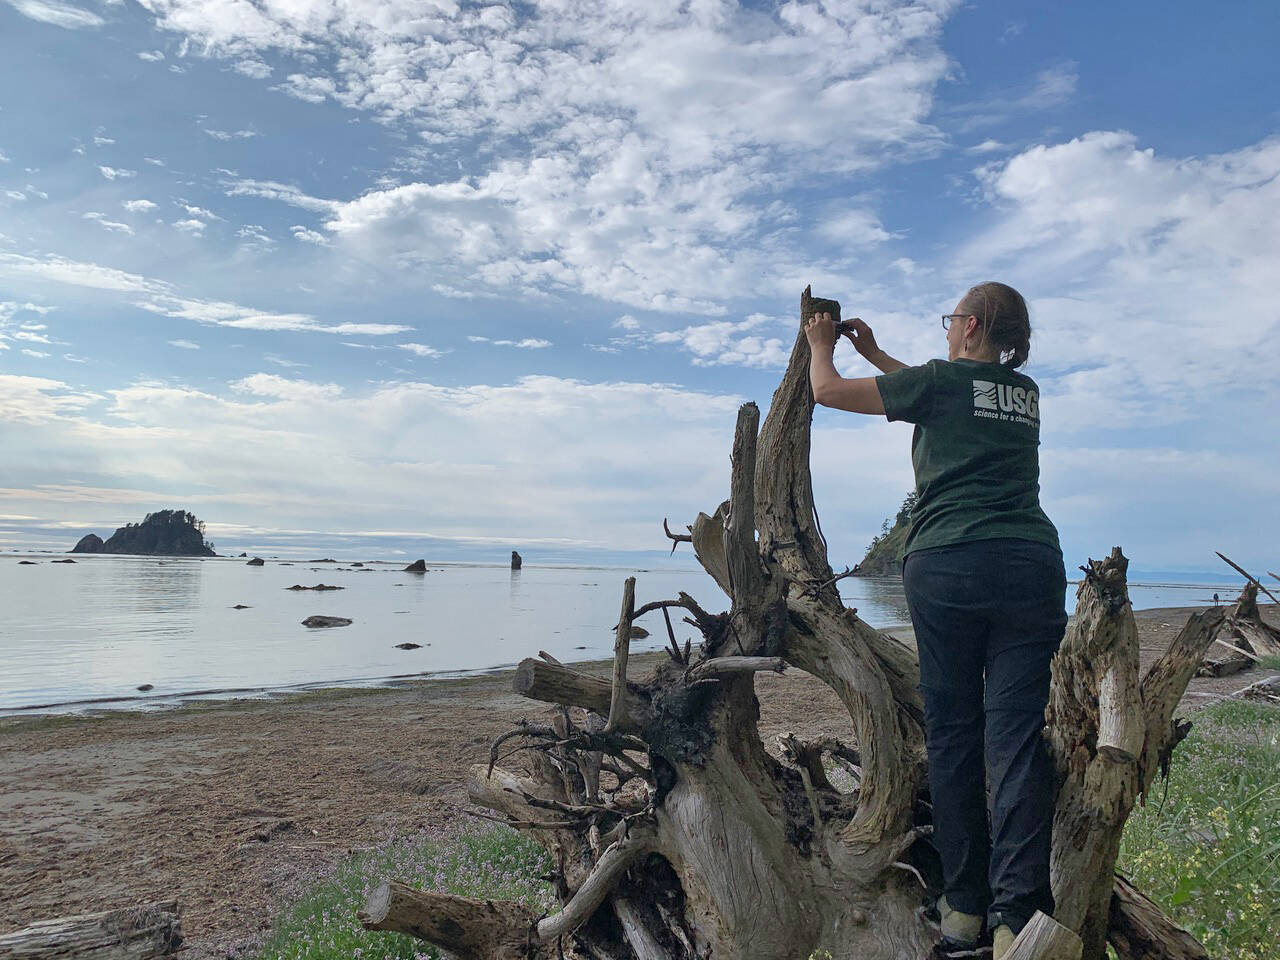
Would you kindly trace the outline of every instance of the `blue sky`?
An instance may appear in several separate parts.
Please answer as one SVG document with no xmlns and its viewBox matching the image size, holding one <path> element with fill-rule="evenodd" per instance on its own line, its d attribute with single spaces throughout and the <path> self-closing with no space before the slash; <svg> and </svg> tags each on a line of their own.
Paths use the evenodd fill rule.
<svg viewBox="0 0 1280 960">
<path fill-rule="evenodd" d="M 1043 500 L 1073 565 L 1120 544 L 1143 570 L 1213 570 L 1215 548 L 1258 568 L 1280 569 L 1280 454 L 1275 450 L 1280 311 L 1271 280 L 1280 257 L 1280 73 L 1272 48 L 1280 30 L 1277 4 L 844 2 L 776 4 L 587 2 L 476 5 L 412 1 L 0 0 L 0 547 L 59 547 L 166 506 L 194 510 L 223 550 L 304 550 L 332 542 L 362 553 L 498 557 L 511 548 L 559 558 L 662 548 L 661 517 L 682 525 L 724 498 L 735 407 L 749 398 L 766 408 L 796 333 L 798 294 L 807 283 L 871 323 L 884 347 L 910 364 L 946 354 L 938 318 L 972 282 L 1002 278 L 1028 295 L 1034 330 L 1029 372 L 1043 387 Z M 813 465 L 819 508 L 835 564 L 853 563 L 910 487 L 909 427 L 823 410 L 815 415 Z M 843 344 L 836 361 L 846 376 L 874 373 Z"/>
</svg>

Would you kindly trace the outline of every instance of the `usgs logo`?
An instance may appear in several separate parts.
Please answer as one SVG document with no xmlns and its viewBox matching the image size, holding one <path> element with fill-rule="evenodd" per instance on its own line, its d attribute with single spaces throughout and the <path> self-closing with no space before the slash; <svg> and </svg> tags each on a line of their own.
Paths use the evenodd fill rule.
<svg viewBox="0 0 1280 960">
<path fill-rule="evenodd" d="M 972 383 L 975 410 L 987 410 L 1015 414 L 1022 414 L 1034 419 L 1038 419 L 1038 392 L 1021 387 L 974 379 Z"/>
</svg>

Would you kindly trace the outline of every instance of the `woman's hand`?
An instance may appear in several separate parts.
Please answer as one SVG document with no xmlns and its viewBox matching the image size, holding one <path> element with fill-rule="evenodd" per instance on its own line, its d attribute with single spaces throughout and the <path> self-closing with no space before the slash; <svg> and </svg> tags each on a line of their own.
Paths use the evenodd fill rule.
<svg viewBox="0 0 1280 960">
<path fill-rule="evenodd" d="M 836 327 L 829 313 L 816 313 L 806 322 L 805 331 L 812 355 L 829 355 L 833 353 L 837 337 Z"/>
<path fill-rule="evenodd" d="M 848 323 L 845 334 L 853 344 L 858 353 L 867 360 L 872 361 L 881 352 L 871 327 L 859 318 L 855 318 Z"/>
</svg>

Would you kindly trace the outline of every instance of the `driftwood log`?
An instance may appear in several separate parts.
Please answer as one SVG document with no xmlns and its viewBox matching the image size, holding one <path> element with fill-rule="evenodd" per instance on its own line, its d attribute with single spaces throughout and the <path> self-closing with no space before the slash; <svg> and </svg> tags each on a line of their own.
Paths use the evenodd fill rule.
<svg viewBox="0 0 1280 960">
<path fill-rule="evenodd" d="M 1251 577 L 1247 581 L 1231 612 L 1225 617 L 1214 639 L 1214 645 L 1197 671 L 1200 676 L 1224 676 L 1252 668 L 1264 657 L 1280 655 L 1280 631 L 1262 619 L 1257 602 L 1260 583 Z M 1228 560 L 1236 570 L 1240 568 Z"/>
<path fill-rule="evenodd" d="M 616 960 L 805 960 L 812 955 L 865 960 L 917 960 L 929 953 L 940 932 L 921 916 L 922 883 L 936 889 L 939 864 L 927 841 L 931 819 L 917 659 L 912 648 L 866 624 L 842 603 L 815 512 L 808 464 L 812 410 L 804 321 L 820 310 L 839 318 L 839 303 L 811 298 L 806 289 L 791 359 L 762 428 L 755 404 L 740 407 L 733 443 L 729 499 L 673 539 L 690 542 L 698 560 L 731 600 L 728 612 L 710 613 L 688 594 L 637 604 L 634 577 L 624 583 L 611 681 L 584 674 L 547 656 L 522 662 L 514 686 L 524 697 L 555 704 L 553 723 L 524 722 L 494 743 L 489 763 L 473 766 L 469 797 L 546 846 L 561 909 L 537 917 L 520 905 L 429 893 L 393 882 L 372 893 L 362 917 L 371 928 L 402 931 L 440 945 L 462 960 L 571 957 Z M 1126 587 L 1126 560 L 1117 547 L 1107 559 L 1088 563 L 1077 596 L 1077 615 L 1056 658 L 1046 734 L 1059 780 L 1052 867 L 1056 925 L 1043 918 L 1019 940 L 1077 941 L 1084 960 L 1102 960 L 1109 935 L 1122 958 L 1161 956 L 1151 944 L 1187 936 L 1144 900 L 1140 916 L 1113 874 L 1121 833 L 1129 812 L 1156 779 L 1189 725 L 1172 714 L 1224 615 L 1220 608 L 1196 614 L 1145 676 L 1139 673 L 1137 633 Z M 754 675 L 782 669 L 802 671 L 833 689 L 848 711 L 848 730 L 813 741 L 784 736 L 776 757 L 761 742 Z M 631 625 L 643 617 L 661 617 L 670 642 L 668 659 L 642 680 L 627 672 Z M 670 618 L 673 611 L 702 636 L 697 648 L 677 642 Z M 837 788 L 827 773 L 837 766 L 852 775 L 852 788 Z M 528 761 L 523 771 L 499 763 L 518 751 Z"/>
<path fill-rule="evenodd" d="M 161 901 L 133 907 L 47 920 L 0 936 L 0 957 L 25 960 L 145 960 L 172 956 L 182 944 L 177 901 Z"/>
</svg>

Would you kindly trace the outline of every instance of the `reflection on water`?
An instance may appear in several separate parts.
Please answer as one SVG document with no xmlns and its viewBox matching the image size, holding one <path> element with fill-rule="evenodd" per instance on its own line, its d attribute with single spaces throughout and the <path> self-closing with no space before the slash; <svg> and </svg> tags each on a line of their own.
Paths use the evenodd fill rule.
<svg viewBox="0 0 1280 960">
<path fill-rule="evenodd" d="M 687 591 L 709 610 L 723 610 L 729 603 L 712 579 L 700 570 L 627 569 L 580 566 L 511 568 L 497 565 L 433 564 L 426 574 L 405 573 L 399 563 L 371 563 L 362 568 L 304 564 L 251 567 L 236 559 L 77 558 L 77 564 L 54 564 L 41 554 L 34 566 L 18 566 L 18 554 L 0 557 L 0 709 L 100 698 L 136 698 L 138 685 L 152 684 L 151 698 L 202 690 L 253 689 L 310 683 L 335 683 L 508 666 L 542 649 L 565 662 L 610 656 L 624 578 L 637 576 L 637 604 Z M 840 580 L 842 597 L 869 624 L 882 628 L 910 621 L 899 578 Z M 1134 584 L 1130 591 L 1136 608 L 1208 603 L 1215 588 Z M 640 620 L 651 636 L 632 645 L 639 651 L 667 645 L 660 612 Z M 313 614 L 348 617 L 351 627 L 308 630 L 300 622 Z M 334 592 L 289 591 L 290 584 L 343 586 Z M 694 631 L 673 619 L 680 644 Z M 394 645 L 408 640 L 423 646 L 404 652 Z"/>
</svg>

